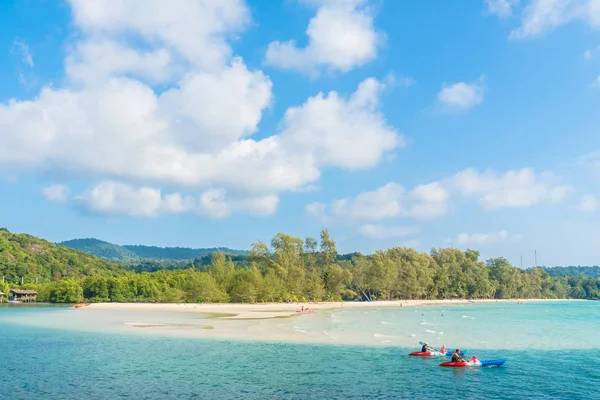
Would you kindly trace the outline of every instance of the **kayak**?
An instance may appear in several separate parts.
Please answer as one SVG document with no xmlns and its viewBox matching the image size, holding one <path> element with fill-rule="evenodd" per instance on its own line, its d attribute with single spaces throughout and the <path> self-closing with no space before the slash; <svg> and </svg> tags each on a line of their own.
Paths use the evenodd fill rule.
<svg viewBox="0 0 600 400">
<path fill-rule="evenodd" d="M 466 361 L 464 362 L 444 362 L 438 365 L 440 366 L 445 367 L 476 367 L 497 366 L 501 366 L 506 362 L 507 358 L 501 358 L 503 359 L 489 360 Z"/>
<path fill-rule="evenodd" d="M 415 352 L 409 353 L 409 356 L 424 357 L 449 356 L 452 356 L 453 352 L 454 351 L 448 351 L 445 353 L 435 351 L 433 352 Z M 462 350 L 460 354 L 462 357 L 466 352 L 466 350 Z"/>
<path fill-rule="evenodd" d="M 89 303 L 78 303 L 80 304 L 75 304 L 70 306 L 70 308 L 79 308 L 86 307 L 90 305 Z"/>
</svg>

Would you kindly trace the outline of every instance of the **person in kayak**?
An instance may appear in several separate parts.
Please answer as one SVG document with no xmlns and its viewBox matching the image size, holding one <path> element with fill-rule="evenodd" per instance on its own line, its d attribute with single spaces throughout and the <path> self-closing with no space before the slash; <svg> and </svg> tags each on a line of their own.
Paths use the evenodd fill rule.
<svg viewBox="0 0 600 400">
<path fill-rule="evenodd" d="M 429 346 L 427 342 L 425 342 L 422 347 L 421 352 L 427 352 L 434 351 L 434 349 L 433 348 Z"/>
<path fill-rule="evenodd" d="M 454 362 L 465 362 L 465 361 L 460 355 L 461 352 L 460 349 L 456 349 L 454 353 L 452 355 L 451 361 Z"/>
</svg>

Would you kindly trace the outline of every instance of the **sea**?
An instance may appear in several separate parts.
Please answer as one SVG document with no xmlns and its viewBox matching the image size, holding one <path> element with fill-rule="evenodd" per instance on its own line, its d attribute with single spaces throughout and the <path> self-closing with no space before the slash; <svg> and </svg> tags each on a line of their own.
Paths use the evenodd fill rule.
<svg viewBox="0 0 600 400">
<path fill-rule="evenodd" d="M 0 305 L 0 399 L 149 399 L 527 399 L 600 399 L 600 302 L 582 302 L 498 303 L 383 308 L 320 310 L 315 313 L 291 318 L 249 323 L 246 329 L 253 330 L 250 339 L 221 339 L 202 336 L 203 329 L 189 330 L 192 324 L 211 324 L 210 315 L 71 309 L 62 306 Z M 460 348 L 481 359 L 508 358 L 504 366 L 480 368 L 444 368 L 437 365 L 446 358 L 411 358 L 407 353 L 420 350 L 419 340 L 436 347 Z M 136 326 L 127 325 L 126 321 L 138 321 Z M 168 324 L 169 330 L 153 329 Z"/>
</svg>

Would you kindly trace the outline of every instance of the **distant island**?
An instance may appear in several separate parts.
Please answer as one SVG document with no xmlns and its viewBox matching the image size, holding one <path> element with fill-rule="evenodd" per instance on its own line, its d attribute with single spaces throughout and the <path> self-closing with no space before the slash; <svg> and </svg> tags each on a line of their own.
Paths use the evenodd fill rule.
<svg viewBox="0 0 600 400">
<path fill-rule="evenodd" d="M 366 255 L 359 253 L 339 255 L 334 241 L 326 230 L 321 231 L 319 239 L 311 238 L 302 239 L 281 233 L 274 237 L 269 246 L 261 241 L 252 244 L 252 250 L 163 248 L 148 246 L 119 246 L 93 239 L 83 239 L 57 244 L 29 235 L 12 233 L 2 227 L 0 231 L 0 292 L 8 293 L 11 288 L 36 290 L 38 300 L 60 303 L 91 302 L 145 302 L 160 303 L 239 302 L 244 303 L 300 301 L 365 301 L 411 299 L 565 299 L 600 299 L 600 279 L 586 275 L 590 270 L 539 268 L 521 269 L 511 265 L 504 257 L 481 261 L 479 251 L 450 248 L 432 249 L 430 253 L 422 253 L 410 248 L 396 247 Z M 577 275 L 561 275 L 556 271 L 571 271 Z M 84 252 L 102 254 L 104 258 Z"/>
</svg>

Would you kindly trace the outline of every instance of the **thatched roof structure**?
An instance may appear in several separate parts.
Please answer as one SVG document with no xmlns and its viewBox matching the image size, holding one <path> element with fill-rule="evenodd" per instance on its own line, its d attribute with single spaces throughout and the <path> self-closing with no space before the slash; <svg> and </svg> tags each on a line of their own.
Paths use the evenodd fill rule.
<svg viewBox="0 0 600 400">
<path fill-rule="evenodd" d="M 14 289 L 10 289 L 10 292 L 19 295 L 37 295 L 37 292 L 33 290 L 28 290 Z"/>
</svg>

